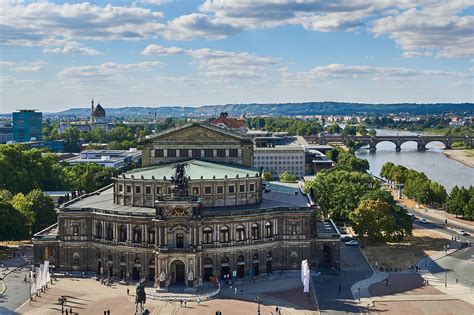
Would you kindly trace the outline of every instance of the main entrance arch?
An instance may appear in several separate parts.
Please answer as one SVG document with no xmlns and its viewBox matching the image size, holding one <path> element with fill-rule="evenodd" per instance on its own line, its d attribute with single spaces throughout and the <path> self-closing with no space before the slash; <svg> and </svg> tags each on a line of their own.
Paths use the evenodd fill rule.
<svg viewBox="0 0 474 315">
<path fill-rule="evenodd" d="M 175 260 L 171 263 L 170 268 L 172 279 L 172 283 L 176 283 L 185 282 L 185 265 L 183 261 L 179 260 Z"/>
</svg>

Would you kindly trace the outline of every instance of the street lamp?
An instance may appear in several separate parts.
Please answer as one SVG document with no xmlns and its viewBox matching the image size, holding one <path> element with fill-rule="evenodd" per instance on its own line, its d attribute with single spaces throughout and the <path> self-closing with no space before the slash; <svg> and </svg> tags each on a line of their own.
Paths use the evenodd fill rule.
<svg viewBox="0 0 474 315">
<path fill-rule="evenodd" d="M 262 300 L 264 299 L 259 296 L 258 295 L 255 299 L 255 301 L 258 305 L 258 313 L 256 314 L 260 315 L 260 304 L 264 301 Z"/>
<path fill-rule="evenodd" d="M 64 296 L 60 296 L 62 297 L 58 298 L 58 301 L 61 306 L 61 312 L 63 315 L 64 311 L 64 305 L 67 300 Z"/>
</svg>

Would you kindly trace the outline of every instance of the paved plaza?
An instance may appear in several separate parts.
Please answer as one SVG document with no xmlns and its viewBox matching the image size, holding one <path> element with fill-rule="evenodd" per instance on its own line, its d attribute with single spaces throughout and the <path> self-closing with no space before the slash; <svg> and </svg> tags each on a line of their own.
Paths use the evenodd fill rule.
<svg viewBox="0 0 474 315">
<path fill-rule="evenodd" d="M 194 300 L 186 303 L 186 307 L 180 305 L 180 301 L 165 301 L 147 298 L 146 307 L 152 314 L 214 314 L 218 309 L 224 314 L 257 314 L 258 305 L 254 301 L 255 297 L 260 296 L 263 300 L 261 307 L 261 314 L 276 314 L 276 305 L 282 308 L 282 314 L 317 314 L 317 303 L 313 294 L 304 294 L 299 273 L 294 272 L 270 279 L 257 279 L 255 283 L 247 279 L 237 284 L 237 295 L 234 288 L 223 286 L 220 294 L 212 299 L 198 303 Z M 114 284 L 110 286 L 101 285 L 99 280 L 90 279 L 63 278 L 53 284 L 32 303 L 27 302 L 16 311 L 21 314 L 41 315 L 56 314 L 62 309 L 57 300 L 62 295 L 67 298 L 65 308 L 73 310 L 73 314 L 103 314 L 104 310 L 110 310 L 110 314 L 133 314 L 135 310 L 134 299 L 135 287 L 118 284 Z M 130 291 L 130 296 L 127 295 L 127 287 Z"/>
</svg>

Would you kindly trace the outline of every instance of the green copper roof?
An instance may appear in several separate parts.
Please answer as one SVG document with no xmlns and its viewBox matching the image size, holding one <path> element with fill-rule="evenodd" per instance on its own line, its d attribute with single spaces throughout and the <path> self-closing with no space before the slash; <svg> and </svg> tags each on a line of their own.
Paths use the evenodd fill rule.
<svg viewBox="0 0 474 315">
<path fill-rule="evenodd" d="M 186 170 L 186 176 L 191 177 L 191 180 L 200 179 L 202 175 L 203 179 L 213 179 L 213 175 L 217 179 L 223 179 L 227 175 L 228 178 L 234 178 L 238 175 L 240 178 L 248 176 L 251 177 L 255 177 L 259 170 L 255 168 L 246 167 L 241 165 L 207 161 L 199 160 L 189 160 L 184 163 L 187 163 Z M 132 174 L 135 179 L 140 179 L 142 175 L 146 179 L 151 179 L 153 175 L 155 179 L 160 180 L 165 176 L 169 180 L 175 172 L 174 166 L 179 163 L 171 163 L 169 164 L 164 164 L 152 166 L 144 168 L 135 169 L 125 173 L 126 178 L 130 178 Z"/>
</svg>

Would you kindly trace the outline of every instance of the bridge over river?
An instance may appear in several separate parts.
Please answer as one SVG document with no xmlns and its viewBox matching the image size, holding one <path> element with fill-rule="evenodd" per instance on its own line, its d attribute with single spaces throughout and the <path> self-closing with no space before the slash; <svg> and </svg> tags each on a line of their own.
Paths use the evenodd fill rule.
<svg viewBox="0 0 474 315">
<path fill-rule="evenodd" d="M 426 151 L 426 145 L 431 142 L 439 142 L 443 143 L 446 149 L 451 149 L 453 143 L 458 142 L 462 142 L 474 148 L 474 137 L 466 136 L 447 136 L 425 135 L 406 135 L 396 136 L 398 135 L 390 136 L 358 136 L 336 135 L 315 135 L 304 137 L 308 143 L 327 144 L 333 142 L 343 143 L 347 145 L 350 141 L 359 142 L 364 142 L 369 144 L 369 150 L 373 152 L 376 151 L 376 147 L 378 143 L 389 141 L 395 144 L 395 148 L 397 152 L 401 151 L 401 145 L 406 142 L 416 142 L 418 151 Z"/>
</svg>

